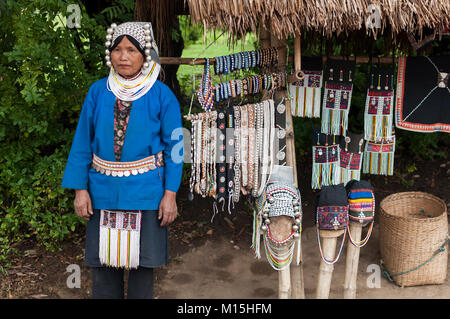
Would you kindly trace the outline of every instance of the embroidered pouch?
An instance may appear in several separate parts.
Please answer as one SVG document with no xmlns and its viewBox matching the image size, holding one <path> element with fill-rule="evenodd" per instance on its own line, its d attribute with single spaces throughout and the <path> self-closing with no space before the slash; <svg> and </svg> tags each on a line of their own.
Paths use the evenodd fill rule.
<svg viewBox="0 0 450 319">
<path fill-rule="evenodd" d="M 382 138 L 390 138 L 392 133 L 394 97 L 394 89 L 393 85 L 394 77 L 394 71 L 391 69 L 379 69 L 373 68 L 372 72 L 370 72 L 365 106 L 364 125 L 364 138 L 367 140 L 378 140 Z"/>
<path fill-rule="evenodd" d="M 327 68 L 324 75 L 326 81 L 325 86 L 322 108 L 321 132 L 325 134 L 336 135 L 346 135 L 348 124 L 348 114 L 350 109 L 353 86 L 353 82 L 355 66 L 355 61 L 350 61 L 328 59 Z"/>
<path fill-rule="evenodd" d="M 139 267 L 140 236 L 141 220 L 141 211 L 135 211 L 101 210 L 100 222 L 99 255 L 100 262 L 104 265 L 114 267 L 130 269 Z"/>
<path fill-rule="evenodd" d="M 292 116 L 315 118 L 320 118 L 321 94 L 323 73 L 322 68 L 322 57 L 302 57 L 302 65 L 304 76 L 304 78 L 293 83 L 289 84 L 289 92 L 292 99 L 291 110 Z"/>
</svg>

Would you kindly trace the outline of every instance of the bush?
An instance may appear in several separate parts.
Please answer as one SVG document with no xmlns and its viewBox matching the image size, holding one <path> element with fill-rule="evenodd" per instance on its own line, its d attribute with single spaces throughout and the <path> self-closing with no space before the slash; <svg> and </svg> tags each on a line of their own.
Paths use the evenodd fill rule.
<svg viewBox="0 0 450 319">
<path fill-rule="evenodd" d="M 96 80 L 107 75 L 107 70 L 102 65 L 106 27 L 97 20 L 106 24 L 105 17 L 90 18 L 81 4 L 81 28 L 69 28 L 65 26 L 66 17 L 73 13 L 67 10 L 67 4 L 57 0 L 32 0 L 10 1 L 2 2 L 0 25 L 0 126 L 0 200 L 0 263 L 4 265 L 12 243 L 28 237 L 36 238 L 38 244 L 53 249 L 82 223 L 73 210 L 73 191 L 62 189 L 60 186 L 69 150 L 83 101 L 90 85 Z"/>
</svg>

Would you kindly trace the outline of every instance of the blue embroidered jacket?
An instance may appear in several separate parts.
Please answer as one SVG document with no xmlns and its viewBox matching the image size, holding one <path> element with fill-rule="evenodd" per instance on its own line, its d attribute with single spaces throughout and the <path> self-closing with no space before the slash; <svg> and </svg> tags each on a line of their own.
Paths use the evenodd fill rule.
<svg viewBox="0 0 450 319">
<path fill-rule="evenodd" d="M 92 84 L 85 99 L 71 148 L 61 186 L 65 188 L 78 189 L 85 189 L 89 191 L 94 209 L 158 210 L 165 190 L 177 192 L 180 186 L 182 173 L 184 144 L 183 140 L 180 108 L 179 103 L 171 90 L 164 84 L 157 80 L 149 91 L 143 96 L 133 102 L 123 147 L 121 161 L 126 162 L 139 160 L 162 151 L 164 155 L 164 166 L 158 168 L 145 173 L 123 177 L 107 176 L 96 171 L 91 167 L 93 153 L 107 161 L 115 161 L 114 148 L 114 107 L 116 96 L 106 88 L 107 81 L 106 77 Z"/>
</svg>

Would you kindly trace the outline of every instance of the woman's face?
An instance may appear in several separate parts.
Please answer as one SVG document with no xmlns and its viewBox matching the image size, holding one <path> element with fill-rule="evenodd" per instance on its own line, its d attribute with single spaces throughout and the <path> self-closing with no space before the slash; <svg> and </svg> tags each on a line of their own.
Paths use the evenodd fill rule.
<svg viewBox="0 0 450 319">
<path fill-rule="evenodd" d="M 111 61 L 116 71 L 121 75 L 125 77 L 129 77 L 135 75 L 141 68 L 143 64 L 144 60 L 143 56 L 132 43 L 127 37 L 123 37 L 120 43 L 112 50 L 111 55 Z"/>
</svg>

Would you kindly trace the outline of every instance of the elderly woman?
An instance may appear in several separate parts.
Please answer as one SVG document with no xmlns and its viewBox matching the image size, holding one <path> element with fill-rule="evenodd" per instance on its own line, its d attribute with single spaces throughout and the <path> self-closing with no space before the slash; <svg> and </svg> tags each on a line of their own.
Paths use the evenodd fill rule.
<svg viewBox="0 0 450 319">
<path fill-rule="evenodd" d="M 124 298 L 124 269 L 129 269 L 127 298 L 153 298 L 153 268 L 164 265 L 168 259 L 168 226 L 177 216 L 176 196 L 181 180 L 183 160 L 183 138 L 181 133 L 181 117 L 179 103 L 171 90 L 157 79 L 160 69 L 157 46 L 154 41 L 151 23 L 129 22 L 118 25 L 114 24 L 107 30 L 106 52 L 106 63 L 110 70 L 109 76 L 92 83 L 83 105 L 62 182 L 62 187 L 75 189 L 74 205 L 77 215 L 88 220 L 86 232 L 85 264 L 92 268 L 92 298 Z"/>
</svg>

